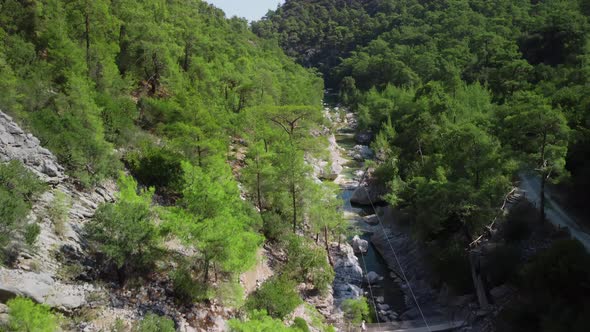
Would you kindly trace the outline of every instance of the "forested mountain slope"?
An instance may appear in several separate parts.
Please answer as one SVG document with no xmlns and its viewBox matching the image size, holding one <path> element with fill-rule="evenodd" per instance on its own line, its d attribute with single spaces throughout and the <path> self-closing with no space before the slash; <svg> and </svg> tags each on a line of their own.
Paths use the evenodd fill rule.
<svg viewBox="0 0 590 332">
<path fill-rule="evenodd" d="M 17 123 L 40 139 L 26 136 L 55 154 L 70 179 L 56 187 L 43 185 L 17 160 L 0 167 L 0 186 L 3 272 L 18 274 L 24 260 L 60 282 L 104 284 L 107 300 L 102 314 L 123 311 L 143 316 L 149 306 L 160 308 L 157 313 L 208 330 L 218 323 L 197 308 L 218 309 L 221 302 L 225 321 L 243 312 L 251 313 L 252 323 L 288 330 L 277 318 L 283 318 L 302 302 L 294 286 L 301 282 L 323 295 L 334 278 L 324 248 L 297 234 L 326 229 L 326 237 L 343 233 L 335 208 L 324 210 L 327 199 L 315 199 L 322 194 L 335 202 L 334 190 L 313 182 L 303 155 L 321 155 L 322 138 L 310 137 L 309 131 L 322 123 L 323 79 L 313 70 L 305 69 L 286 56 L 274 41 L 260 38 L 251 32 L 245 19 L 226 19 L 222 11 L 200 0 L 110 1 L 8 0 L 0 2 L 0 110 L 11 115 Z M 254 265 L 265 236 L 290 262 L 274 266 L 278 275 L 245 303 L 238 275 Z M 91 204 L 92 211 L 83 213 L 82 223 L 70 224 L 73 208 L 69 190 L 88 191 L 108 179 L 118 179 L 119 192 L 115 203 Z M 56 323 L 46 307 L 33 308 L 33 303 L 20 299 L 8 303 L 12 314 L 7 329 L 20 331 L 28 321 L 51 331 Z M 85 315 L 87 306 L 67 313 L 67 319 L 58 321 L 64 329 L 78 330 L 91 319 L 104 316 Z M 34 263 L 38 235 L 47 233 L 59 243 L 47 250 L 50 263 Z M 72 249 L 58 242 L 72 226 L 80 237 L 82 251 L 63 261 L 60 255 L 72 254 Z M 149 315 L 136 329 L 170 331 L 170 321 Z M 309 213 L 322 214 L 315 225 L 306 220 Z M 27 217 L 32 209 L 48 213 L 36 219 Z M 59 271 L 45 271 L 45 266 L 59 264 Z M 237 330 L 248 329 L 235 320 L 232 326 Z M 40 315 L 35 323 L 27 315 Z"/>
<path fill-rule="evenodd" d="M 496 219 L 498 210 L 521 171 L 533 173 L 541 179 L 541 191 L 552 180 L 567 186 L 572 201 L 584 210 L 589 197 L 590 125 L 589 91 L 590 29 L 590 7 L 587 1 L 569 0 L 514 1 L 454 0 L 447 1 L 407 0 L 342 1 L 336 0 L 287 0 L 284 5 L 252 26 L 258 35 L 276 39 L 287 53 L 305 66 L 316 67 L 327 76 L 327 85 L 340 92 L 340 101 L 358 114 L 361 128 L 374 134 L 372 146 L 378 159 L 377 181 L 390 183 L 387 201 L 407 213 L 416 237 L 427 247 L 430 263 L 440 280 L 459 293 L 472 290 L 467 251 L 479 235 L 489 233 L 486 226 Z M 553 283 L 562 285 L 570 279 L 589 280 L 588 270 L 573 268 L 588 259 L 579 245 L 562 243 L 531 264 L 539 264 L 520 271 L 514 264 L 524 257 L 518 250 L 523 241 L 513 239 L 493 252 L 497 263 L 487 277 L 490 288 L 510 280 L 527 295 L 525 303 L 518 303 L 503 317 L 512 319 L 511 324 L 503 325 L 501 330 L 582 330 L 584 310 L 568 310 L 589 305 L 583 296 L 573 295 L 581 282 L 571 284 L 571 296 L 557 296 L 560 306 L 548 304 L 546 294 L 555 294 L 558 290 L 538 288 Z M 518 222 L 506 224 L 506 233 L 523 231 L 525 220 L 544 218 L 542 199 L 539 217 L 519 210 L 507 218 Z M 559 251 L 569 257 L 563 266 L 535 279 L 532 272 L 547 269 Z"/>
</svg>

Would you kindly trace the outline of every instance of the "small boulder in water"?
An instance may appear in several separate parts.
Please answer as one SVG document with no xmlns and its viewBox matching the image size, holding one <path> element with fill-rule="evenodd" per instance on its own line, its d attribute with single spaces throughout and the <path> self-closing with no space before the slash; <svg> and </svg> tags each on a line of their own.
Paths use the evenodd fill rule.
<svg viewBox="0 0 590 332">
<path fill-rule="evenodd" d="M 355 253 L 360 253 L 362 254 L 367 252 L 368 250 L 368 245 L 369 247 L 368 241 L 362 239 L 357 235 L 353 237 L 352 242 L 352 246 L 354 250 Z"/>
<path fill-rule="evenodd" d="M 370 225 L 377 225 L 379 224 L 379 220 L 376 214 L 372 214 L 374 215 L 365 216 L 363 219 L 364 222 Z"/>
<path fill-rule="evenodd" d="M 370 284 L 374 284 L 384 279 L 383 278 L 383 277 L 373 271 L 369 271 L 371 272 L 368 272 L 365 278 L 367 283 Z"/>
</svg>

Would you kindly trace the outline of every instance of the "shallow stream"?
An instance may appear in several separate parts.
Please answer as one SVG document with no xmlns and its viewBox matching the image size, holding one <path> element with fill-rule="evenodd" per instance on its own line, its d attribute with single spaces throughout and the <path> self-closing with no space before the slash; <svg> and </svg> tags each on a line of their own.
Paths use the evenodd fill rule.
<svg viewBox="0 0 590 332">
<path fill-rule="evenodd" d="M 343 201 L 343 208 L 346 219 L 359 230 L 361 238 L 369 242 L 368 252 L 363 255 L 357 254 L 358 259 L 365 276 L 368 272 L 372 271 L 383 277 L 383 279 L 370 287 L 364 283 L 363 290 L 369 299 L 371 307 L 376 301 L 371 301 L 371 292 L 375 300 L 379 297 L 383 297 L 382 303 L 388 305 L 391 309 L 397 313 L 401 313 L 407 310 L 404 300 L 404 294 L 396 280 L 392 277 L 391 272 L 386 262 L 370 241 L 371 233 L 382 229 L 378 226 L 372 226 L 364 222 L 363 217 L 375 213 L 371 206 L 355 206 L 349 201 L 353 193 L 358 186 L 359 176 L 363 169 L 364 162 L 356 161 L 349 157 L 348 152 L 352 151 L 356 144 L 353 131 L 347 128 L 343 128 L 336 134 L 336 142 L 344 151 L 340 154 L 348 160 L 337 180 L 342 189 L 341 193 L 341 197 Z"/>
</svg>

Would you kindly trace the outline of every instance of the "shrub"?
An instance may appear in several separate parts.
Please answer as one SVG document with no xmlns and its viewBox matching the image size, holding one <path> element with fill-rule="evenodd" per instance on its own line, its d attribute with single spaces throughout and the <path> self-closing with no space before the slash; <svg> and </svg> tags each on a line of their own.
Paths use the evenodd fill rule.
<svg viewBox="0 0 590 332">
<path fill-rule="evenodd" d="M 39 234 L 40 234 L 41 228 L 37 223 L 34 223 L 26 225 L 24 233 L 25 241 L 29 246 L 32 246 L 35 242 Z"/>
<path fill-rule="evenodd" d="M 307 323 L 303 318 L 297 317 L 294 320 L 292 327 L 293 328 L 297 329 L 303 332 L 308 332 L 310 331 Z"/>
<path fill-rule="evenodd" d="M 293 235 L 289 237 L 287 249 L 289 260 L 285 268 L 285 272 L 291 278 L 300 282 L 312 282 L 316 289 L 322 292 L 326 291 L 332 283 L 334 278 L 334 272 L 327 259 L 325 250 L 316 246 L 309 241 L 301 237 Z"/>
<path fill-rule="evenodd" d="M 61 191 L 56 191 L 54 199 L 51 204 L 47 210 L 48 218 L 52 221 L 54 228 L 55 233 L 62 238 L 64 236 L 66 231 L 65 224 L 67 220 L 69 211 L 71 204 L 71 200 L 66 194 Z"/>
<path fill-rule="evenodd" d="M 348 321 L 352 322 L 354 324 L 360 324 L 364 320 L 368 322 L 372 321 L 370 314 L 369 306 L 366 298 L 363 297 L 358 299 L 347 299 L 342 302 L 342 309 Z"/>
<path fill-rule="evenodd" d="M 138 195 L 136 191 L 138 186 L 132 177 L 122 176 L 119 181 L 120 194 L 119 201 L 114 204 L 104 204 L 99 207 L 93 219 L 86 227 L 89 238 L 96 243 L 98 250 L 106 256 L 108 263 L 114 263 L 123 275 L 130 271 L 144 272 L 149 270 L 162 253 L 160 246 L 160 239 L 151 208 L 153 191 L 144 192 Z"/>
<path fill-rule="evenodd" d="M 12 161 L 6 164 L 0 164 L 0 259 L 4 260 L 7 255 L 7 245 L 14 239 L 23 239 L 28 243 L 34 243 L 35 239 L 38 234 L 35 226 L 28 226 L 26 223 L 26 217 L 31 208 L 32 200 L 46 188 L 43 183 L 39 181 L 35 175 L 24 167 L 23 164 L 17 161 Z"/>
<path fill-rule="evenodd" d="M 182 155 L 160 147 L 155 147 L 150 145 L 139 152 L 134 152 L 127 155 L 125 159 L 131 172 L 138 180 L 143 185 L 156 187 L 160 190 L 178 191 L 182 183 L 182 174 L 181 160 L 183 160 Z"/>
<path fill-rule="evenodd" d="M 229 307 L 238 308 L 244 305 L 244 290 L 239 282 L 230 282 L 232 281 L 223 283 L 217 288 L 217 292 L 216 296 L 221 302 L 225 306 Z"/>
<path fill-rule="evenodd" d="M 250 310 L 266 310 L 271 317 L 282 319 L 293 311 L 302 301 L 295 290 L 295 283 L 280 276 L 278 277 L 274 277 L 268 280 L 254 293 L 249 297 L 246 303 L 246 307 Z"/>
<path fill-rule="evenodd" d="M 59 330 L 59 321 L 57 317 L 51 313 L 49 306 L 36 304 L 32 300 L 18 297 L 8 301 L 7 303 L 9 310 L 8 331 L 12 331 L 19 332 L 24 331 L 47 332 L 54 332 Z"/>
<path fill-rule="evenodd" d="M 184 303 L 191 303 L 197 301 L 211 298 L 210 291 L 206 284 L 196 281 L 193 275 L 193 271 L 189 267 L 183 266 L 169 273 L 172 281 L 174 293 L 177 299 Z"/>
<path fill-rule="evenodd" d="M 35 197 L 46 189 L 46 185 L 41 182 L 32 172 L 25 168 L 21 162 L 13 160 L 6 164 L 0 164 L 0 187 L 4 188 L 10 191 L 14 196 L 19 198 L 28 203 L 32 202 Z"/>
<path fill-rule="evenodd" d="M 174 323 L 171 319 L 153 314 L 147 314 L 136 327 L 134 332 L 174 332 L 176 331 Z"/>
<path fill-rule="evenodd" d="M 280 243 L 286 238 L 286 235 L 291 233 L 292 231 L 291 225 L 283 220 L 280 215 L 272 211 L 265 211 L 262 213 L 263 227 L 263 232 L 266 238 L 271 241 L 275 242 Z"/>
<path fill-rule="evenodd" d="M 112 153 L 112 147 L 104 139 L 102 133 L 102 122 L 100 118 L 90 114 L 100 112 L 93 101 L 88 99 L 89 95 L 66 96 L 60 94 L 56 99 L 73 109 L 62 109 L 59 113 L 52 108 L 59 109 L 63 106 L 52 105 L 37 112 L 33 112 L 30 121 L 31 126 L 38 138 L 47 143 L 46 147 L 56 155 L 62 165 L 67 169 L 68 173 L 78 180 L 86 187 L 97 183 L 102 179 L 113 174 L 121 166 Z M 74 90 L 84 89 L 87 85 L 77 78 L 75 83 L 67 84 Z"/>
<path fill-rule="evenodd" d="M 229 325 L 230 331 L 235 332 L 295 332 L 299 330 L 285 326 L 282 321 L 278 319 L 274 319 L 268 315 L 266 311 L 262 310 L 253 310 L 250 314 L 249 320 L 243 321 L 233 319 L 229 321 Z"/>
</svg>

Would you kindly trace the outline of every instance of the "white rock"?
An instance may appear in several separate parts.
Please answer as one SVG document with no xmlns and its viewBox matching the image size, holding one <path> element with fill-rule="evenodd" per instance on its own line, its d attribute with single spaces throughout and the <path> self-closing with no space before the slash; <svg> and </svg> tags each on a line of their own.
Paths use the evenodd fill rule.
<svg viewBox="0 0 590 332">
<path fill-rule="evenodd" d="M 366 253 L 368 250 L 369 245 L 368 241 L 362 239 L 357 235 L 355 235 L 352 240 L 352 245 L 355 253 Z"/>
</svg>

